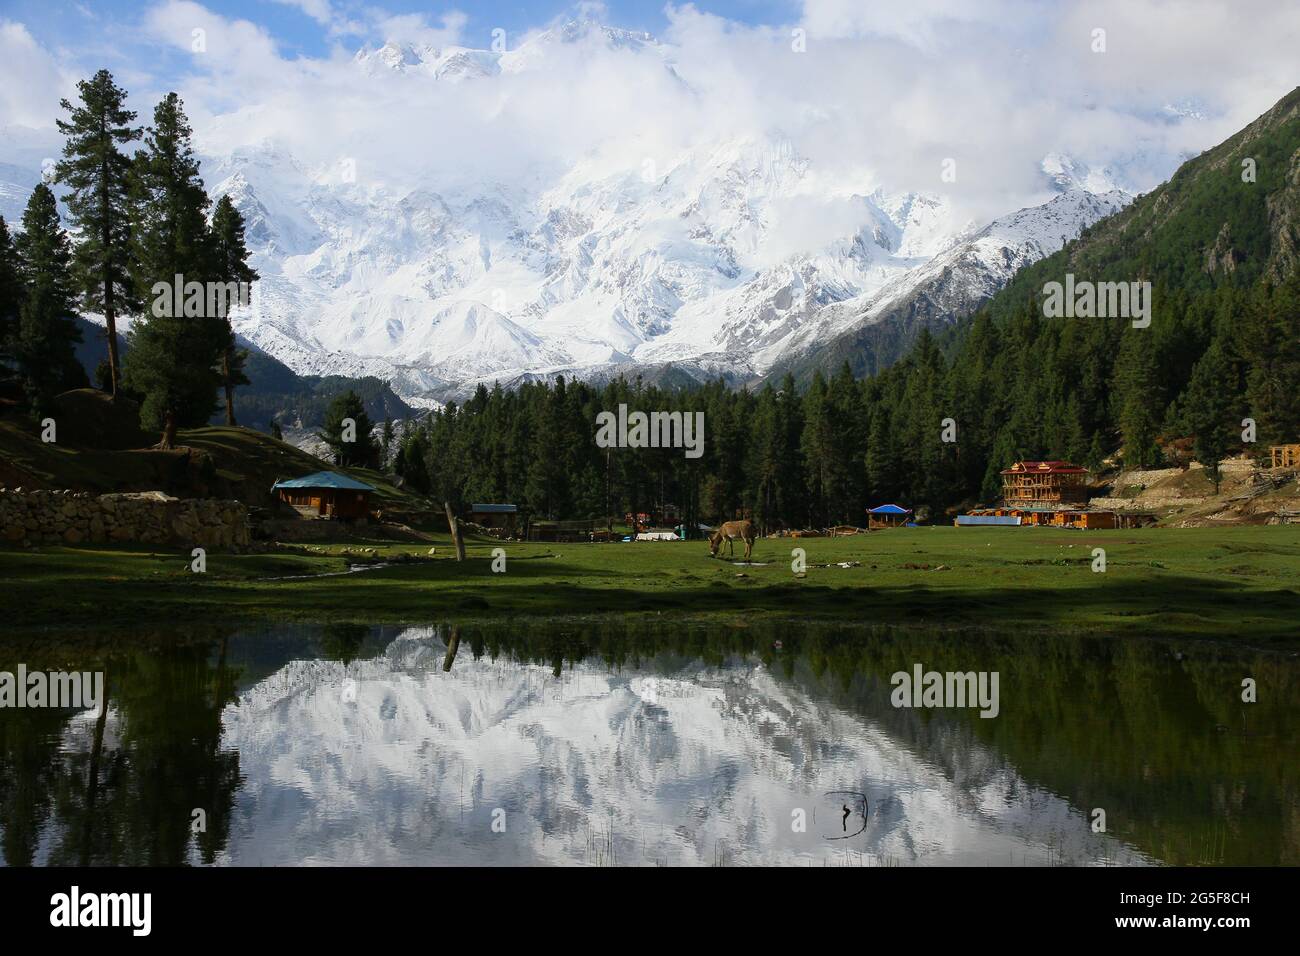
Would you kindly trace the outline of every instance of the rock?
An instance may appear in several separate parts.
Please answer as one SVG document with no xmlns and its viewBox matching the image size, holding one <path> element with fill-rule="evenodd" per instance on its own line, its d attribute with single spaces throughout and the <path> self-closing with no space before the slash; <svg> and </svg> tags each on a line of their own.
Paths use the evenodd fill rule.
<svg viewBox="0 0 1300 956">
<path fill-rule="evenodd" d="M 40 490 L 24 493 L 0 489 L 0 535 L 5 540 L 18 541 L 79 543 L 92 540 L 131 541 L 162 545 L 193 547 L 196 543 L 211 547 L 247 546 L 252 539 L 247 510 L 241 502 L 200 499 L 179 500 L 157 492 L 95 496 L 88 493 Z"/>
</svg>

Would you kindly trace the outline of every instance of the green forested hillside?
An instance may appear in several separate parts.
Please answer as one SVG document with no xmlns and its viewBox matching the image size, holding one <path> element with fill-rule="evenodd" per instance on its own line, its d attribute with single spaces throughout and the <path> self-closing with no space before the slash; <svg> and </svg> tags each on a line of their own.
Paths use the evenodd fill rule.
<svg viewBox="0 0 1300 956">
<path fill-rule="evenodd" d="M 250 346 L 245 370 L 251 384 L 237 388 L 235 394 L 235 408 L 239 424 L 267 432 L 273 419 L 289 426 L 300 421 L 307 428 L 319 427 L 324 421 L 326 407 L 335 395 L 350 390 L 355 391 L 362 399 L 371 418 L 376 421 L 410 418 L 416 413 L 384 381 L 374 377 L 318 376 L 299 375 L 271 356 Z M 76 350 L 77 359 L 93 381 L 97 369 L 107 358 L 105 334 L 101 327 L 78 317 L 77 322 L 83 337 Z M 212 414 L 211 424 L 225 424 L 225 409 L 221 407 Z M 126 337 L 119 336 L 119 354 L 125 356 L 130 349 Z"/>
<path fill-rule="evenodd" d="M 267 431 L 273 419 L 287 425 L 301 421 L 304 427 L 318 427 L 324 423 L 326 409 L 333 397 L 350 390 L 362 399 L 368 415 L 376 422 L 413 417 L 416 412 L 394 392 L 387 382 L 373 376 L 360 377 L 299 375 L 266 353 L 251 350 L 244 370 L 252 383 L 236 392 L 237 411 L 241 424 Z M 212 420 L 215 425 L 225 420 L 219 412 Z"/>
<path fill-rule="evenodd" d="M 873 382 L 875 415 L 906 420 L 916 415 L 915 401 L 940 412 L 945 408 L 965 429 L 959 445 L 958 491 L 992 493 L 992 473 L 1014 457 L 1065 457 L 1095 464 L 1101 455 L 1121 447 L 1126 464 L 1157 464 L 1160 438 L 1195 436 L 1200 458 L 1217 458 L 1242 446 L 1242 418 L 1256 419 L 1259 443 L 1300 439 L 1300 284 L 1297 279 L 1300 239 L 1300 93 L 1297 89 L 1238 135 L 1187 163 L 1168 182 L 1092 228 L 1061 251 L 1019 272 L 1004 290 L 946 341 L 941 362 L 922 341 L 905 361 Z M 1152 283 L 1151 327 L 1138 329 L 1122 318 L 1043 318 L 1043 286 L 1069 274 L 1079 280 Z M 1244 162 L 1253 161 L 1253 182 Z"/>
<path fill-rule="evenodd" d="M 972 318 L 938 339 L 923 331 L 905 358 L 875 377 L 857 381 L 847 360 L 831 375 L 818 370 L 800 395 L 793 375 L 753 393 L 728 391 L 718 382 L 701 389 L 669 391 L 638 382 L 616 382 L 599 389 L 581 384 L 530 384 L 512 393 L 484 390 L 462 406 L 451 405 L 408 433 L 397 464 L 405 475 L 439 499 L 515 501 L 542 517 L 589 516 L 673 504 L 689 518 L 751 513 L 767 526 L 862 522 L 862 505 L 892 500 L 937 510 L 998 495 L 997 471 L 1019 458 L 1066 458 L 1094 466 L 1118 450 L 1129 465 L 1155 465 L 1168 439 L 1194 437 L 1197 457 L 1212 464 L 1242 447 L 1243 417 L 1257 422 L 1257 447 L 1300 434 L 1300 95 L 1299 89 L 1230 140 L 1186 163 L 1170 181 L 1087 231 L 1058 253 L 1027 268 Z M 689 460 L 678 450 L 595 447 L 595 412 L 621 404 L 635 409 L 704 411 L 707 437 L 702 458 Z M 1044 285 L 1069 275 L 1080 281 L 1151 282 L 1150 326 L 1136 329 L 1128 318 L 1045 318 Z"/>
</svg>

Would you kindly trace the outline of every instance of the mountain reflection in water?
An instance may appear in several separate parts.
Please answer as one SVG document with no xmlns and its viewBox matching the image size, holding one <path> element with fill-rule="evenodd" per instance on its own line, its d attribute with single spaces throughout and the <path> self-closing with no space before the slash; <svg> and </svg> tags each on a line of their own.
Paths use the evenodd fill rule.
<svg viewBox="0 0 1300 956">
<path fill-rule="evenodd" d="M 1074 638 L 978 635 L 805 625 L 727 630 L 686 625 L 631 628 L 607 625 L 497 626 L 378 629 L 346 627 L 159 636 L 154 643 L 107 639 L 52 655 L 65 667 L 105 670 L 111 704 L 103 716 L 56 711 L 0 711 L 0 845 L 7 863 L 375 864 L 814 865 L 1289 863 L 1300 861 L 1295 739 L 1297 663 L 1293 658 L 1200 645 Z M 920 662 L 926 669 L 1000 672 L 1000 715 L 984 721 L 972 710 L 898 710 L 890 704 L 890 675 Z M 41 665 L 0 644 L 0 668 Z M 1260 682 L 1260 704 L 1240 703 L 1241 676 Z M 1107 833 L 1092 832 L 1093 808 L 1105 810 Z"/>
</svg>

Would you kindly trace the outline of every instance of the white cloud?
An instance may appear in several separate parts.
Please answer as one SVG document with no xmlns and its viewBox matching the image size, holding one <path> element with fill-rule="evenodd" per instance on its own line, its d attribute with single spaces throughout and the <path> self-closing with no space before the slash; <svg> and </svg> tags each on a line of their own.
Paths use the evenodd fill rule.
<svg viewBox="0 0 1300 956">
<path fill-rule="evenodd" d="M 335 15 L 330 0 L 274 0 L 278 3 L 298 8 L 305 14 L 322 25 L 329 25 L 334 21 Z"/>
<path fill-rule="evenodd" d="M 377 13 L 372 19 L 373 25 L 385 41 L 392 40 L 424 44 L 438 48 L 460 44 L 463 40 L 463 31 L 468 19 L 464 12 L 450 11 L 442 16 L 437 24 L 432 24 L 424 14 L 408 14 L 393 16 Z"/>
<path fill-rule="evenodd" d="M 952 0 L 805 0 L 799 22 L 752 28 L 684 6 L 669 6 L 663 47 L 633 52 L 599 42 L 534 44 L 529 68 L 452 84 L 419 72 L 363 74 L 350 59 L 358 42 L 338 43 L 331 57 L 312 59 L 287 55 L 264 29 L 248 21 L 224 17 L 191 0 L 166 0 L 144 16 L 145 38 L 179 53 L 186 70 L 178 85 L 202 145 L 215 150 L 273 139 L 310 167 L 353 157 L 366 182 L 385 187 L 490 179 L 515 188 L 546 189 L 578 161 L 598 161 L 634 175 L 648 159 L 664 170 L 685 151 L 732 139 L 761 139 L 779 132 L 822 177 L 853 189 L 923 190 L 947 194 L 963 214 L 981 220 L 1045 198 L 1039 166 L 1045 154 L 1059 150 L 1092 165 L 1122 164 L 1140 189 L 1169 175 L 1178 156 L 1210 146 L 1237 130 L 1296 84 L 1300 6 L 1237 0 L 1100 0 L 1085 5 L 1003 0 L 974 4 Z M 6 24 L 0 34 L 7 77 L 0 94 L 0 121 L 50 122 L 66 76 L 20 24 Z M 442 49 L 459 44 L 487 47 L 490 37 L 465 38 L 466 17 L 454 11 L 438 20 L 359 7 L 369 41 L 402 40 Z M 280 0 L 299 7 L 338 39 L 344 31 L 340 5 L 324 0 Z M 1202 106 L 1205 118 L 1179 118 L 1163 108 L 1186 101 Z M 1107 30 L 1107 52 L 1092 52 L 1092 30 Z M 947 184 L 940 177 L 945 159 L 956 160 L 957 181 Z M 792 50 L 792 29 L 806 30 L 806 53 Z M 204 30 L 206 50 L 192 53 L 195 29 Z M 511 49 L 539 35 L 509 38 Z M 813 229 L 800 217 L 797 233 Z"/>
<path fill-rule="evenodd" d="M 322 26 L 327 28 L 327 33 L 333 37 L 362 35 L 366 32 L 363 22 L 350 18 L 336 5 L 329 0 L 273 0 L 277 3 L 297 8 L 304 14 Z"/>
<path fill-rule="evenodd" d="M 902 41 L 917 47 L 932 48 L 946 45 L 946 39 L 974 24 L 982 28 L 994 26 L 1005 32 L 1016 32 L 1018 28 L 1039 20 L 1043 5 L 1032 0 L 982 0 L 978 3 L 944 0 L 872 0 L 804 0 L 801 24 L 815 38 L 823 39 L 872 36 Z"/>
<path fill-rule="evenodd" d="M 49 52 L 39 45 L 23 24 L 0 19 L 0 125 L 26 126 L 39 129 L 53 127 L 60 98 L 74 98 L 76 74 L 62 67 Z"/>
</svg>

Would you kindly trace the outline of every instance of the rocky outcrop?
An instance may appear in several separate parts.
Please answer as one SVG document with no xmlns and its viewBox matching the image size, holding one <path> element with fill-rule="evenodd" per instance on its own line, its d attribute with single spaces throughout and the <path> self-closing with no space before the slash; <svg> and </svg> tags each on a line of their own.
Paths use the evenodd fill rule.
<svg viewBox="0 0 1300 956">
<path fill-rule="evenodd" d="M 1244 259 L 1244 255 L 1234 247 L 1230 232 L 1229 225 L 1225 222 L 1221 228 L 1214 243 L 1205 253 L 1204 271 L 1212 275 L 1222 271 L 1226 273 L 1234 272 L 1239 262 Z"/>
<path fill-rule="evenodd" d="M 0 539 L 25 546 L 40 544 L 137 543 L 188 548 L 243 548 L 251 544 L 247 506 L 237 501 L 209 499 L 180 499 L 154 492 L 97 495 L 67 491 L 0 489 Z"/>
<path fill-rule="evenodd" d="M 1096 510 L 1115 510 L 1119 511 L 1130 510 L 1148 511 L 1169 508 L 1198 506 L 1210 499 L 1203 497 L 1144 495 L 1140 497 L 1125 498 L 1107 497 L 1096 497 L 1089 499 L 1088 506 Z"/>
</svg>

